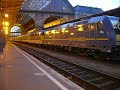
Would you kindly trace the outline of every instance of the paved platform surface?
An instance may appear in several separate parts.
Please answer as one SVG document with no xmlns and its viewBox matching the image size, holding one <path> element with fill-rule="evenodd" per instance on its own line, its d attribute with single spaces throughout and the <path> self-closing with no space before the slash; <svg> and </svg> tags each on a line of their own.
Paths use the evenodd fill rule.
<svg viewBox="0 0 120 90">
<path fill-rule="evenodd" d="M 0 53 L 0 90 L 85 90 L 62 76 L 53 70 L 49 67 L 45 65 L 32 56 L 25 52 L 20 49 L 9 42 L 7 42 L 6 46 L 3 53 Z"/>
</svg>

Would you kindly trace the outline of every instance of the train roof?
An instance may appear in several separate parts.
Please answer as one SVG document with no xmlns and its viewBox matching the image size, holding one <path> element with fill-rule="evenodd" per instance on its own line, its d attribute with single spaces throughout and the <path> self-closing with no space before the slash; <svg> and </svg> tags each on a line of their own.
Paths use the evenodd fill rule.
<svg viewBox="0 0 120 90">
<path fill-rule="evenodd" d="M 99 16 L 90 18 L 88 22 L 89 23 L 100 22 L 104 20 L 106 18 L 116 20 L 117 19 L 118 21 L 119 17 L 111 16 L 103 15 L 105 16 Z"/>
<path fill-rule="evenodd" d="M 119 21 L 120 17 L 108 16 L 107 15 L 108 18 L 114 20 L 118 19 Z"/>
<path fill-rule="evenodd" d="M 107 16 L 100 16 L 98 17 L 93 17 L 89 19 L 88 23 L 100 22 L 104 20 Z"/>
<path fill-rule="evenodd" d="M 64 28 L 70 26 L 75 25 L 75 23 L 82 22 L 83 21 L 87 21 L 88 19 L 88 23 L 90 23 L 99 22 L 105 20 L 103 19 L 107 17 L 116 18 L 113 16 L 104 15 L 102 16 L 90 17 L 88 18 L 78 19 L 64 23 L 54 26 L 48 28 L 44 28 L 41 30 L 46 30 L 58 28 Z"/>
</svg>

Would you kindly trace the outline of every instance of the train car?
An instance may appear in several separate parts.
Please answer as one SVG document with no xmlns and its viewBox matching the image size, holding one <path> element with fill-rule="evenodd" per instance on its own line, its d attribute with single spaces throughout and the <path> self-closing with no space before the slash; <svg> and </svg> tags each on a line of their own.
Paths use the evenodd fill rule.
<svg viewBox="0 0 120 90">
<path fill-rule="evenodd" d="M 89 19 L 76 22 L 64 24 L 59 26 L 59 27 L 48 28 L 45 32 L 44 38 L 44 42 L 43 44 L 51 45 L 53 46 L 62 47 L 66 49 L 78 52 L 85 52 L 90 55 L 93 54 L 93 55 L 101 52 L 108 55 L 111 53 L 112 53 L 112 56 L 115 55 L 116 55 L 116 53 L 114 54 L 114 52 L 117 52 L 119 51 L 120 41 L 120 35 L 119 22 L 119 18 L 111 16 L 101 16 L 97 17 L 93 17 Z"/>
<path fill-rule="evenodd" d="M 34 36 L 29 35 L 29 40 L 26 42 L 32 43 L 34 42 L 35 43 L 44 45 L 52 47 L 57 48 L 57 47 L 62 48 L 66 50 L 77 52 L 80 52 L 88 54 L 86 55 L 104 54 L 109 57 L 114 56 L 115 56 L 119 55 L 120 45 L 120 24 L 119 19 L 118 17 L 108 16 L 100 16 L 96 17 L 92 17 L 89 19 L 73 22 L 66 23 L 55 27 L 52 27 L 45 29 L 41 32 L 33 33 L 36 35 L 33 39 L 32 37 Z M 41 34 L 36 34 L 39 33 Z M 31 41 L 32 39 L 32 42 Z"/>
</svg>

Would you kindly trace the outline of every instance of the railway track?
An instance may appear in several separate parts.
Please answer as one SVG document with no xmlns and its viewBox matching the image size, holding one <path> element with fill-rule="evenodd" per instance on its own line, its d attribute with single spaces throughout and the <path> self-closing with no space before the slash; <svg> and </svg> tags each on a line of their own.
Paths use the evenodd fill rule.
<svg viewBox="0 0 120 90">
<path fill-rule="evenodd" d="M 69 79 L 82 87 L 86 90 L 120 90 L 120 79 L 106 74 L 104 73 L 99 72 L 91 69 L 84 66 L 80 65 L 64 60 L 60 58 L 54 57 L 41 52 L 37 49 L 32 47 L 33 46 L 28 46 L 17 43 L 13 43 L 25 51 L 29 53 L 40 60 L 42 62 L 46 64 L 55 70 L 63 75 Z"/>
</svg>

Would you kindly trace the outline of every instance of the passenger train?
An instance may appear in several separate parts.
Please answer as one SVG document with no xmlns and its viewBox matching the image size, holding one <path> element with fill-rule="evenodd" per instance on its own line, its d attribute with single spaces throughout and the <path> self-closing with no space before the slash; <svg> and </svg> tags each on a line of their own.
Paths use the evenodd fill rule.
<svg viewBox="0 0 120 90">
<path fill-rule="evenodd" d="M 65 50 L 83 53 L 87 55 L 95 55 L 107 57 L 115 57 L 120 56 L 120 18 L 118 17 L 104 15 L 104 16 L 91 17 L 91 18 L 83 20 L 72 22 L 65 23 L 60 25 L 44 29 L 38 32 L 38 31 L 36 32 L 12 38 L 12 41 L 17 42 L 22 42 L 26 43 L 35 44 L 47 47 L 57 48 L 61 48 Z"/>
</svg>

